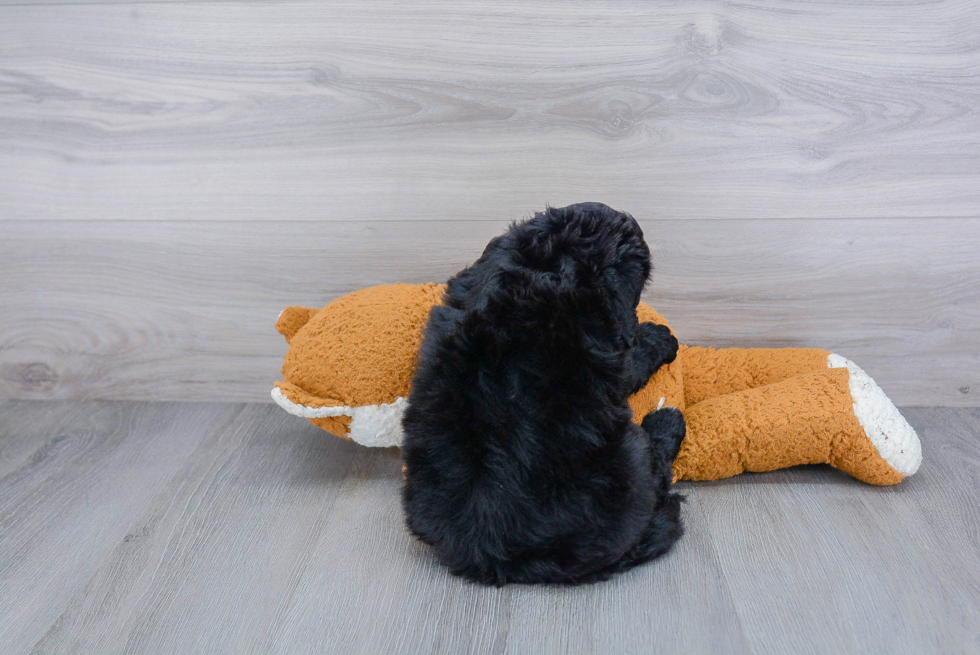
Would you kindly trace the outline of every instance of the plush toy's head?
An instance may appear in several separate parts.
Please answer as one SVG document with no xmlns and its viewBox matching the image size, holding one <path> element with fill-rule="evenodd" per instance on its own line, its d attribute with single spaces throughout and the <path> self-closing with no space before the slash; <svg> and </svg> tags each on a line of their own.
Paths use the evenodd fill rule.
<svg viewBox="0 0 980 655">
<path fill-rule="evenodd" d="M 406 404 L 423 329 L 431 308 L 441 300 L 445 286 L 433 284 L 411 285 L 398 283 L 367 288 L 336 299 L 320 310 L 289 306 L 280 316 L 276 327 L 286 338 L 289 345 L 282 370 L 283 378 L 272 391 L 273 399 L 288 412 L 303 417 L 328 432 L 370 446 L 400 445 L 403 436 L 400 423 Z M 684 395 L 680 359 L 662 367 L 642 390 L 629 399 L 637 422 L 661 404 L 684 409 Z M 642 302 L 637 310 L 639 320 L 666 324 L 666 320 Z"/>
</svg>

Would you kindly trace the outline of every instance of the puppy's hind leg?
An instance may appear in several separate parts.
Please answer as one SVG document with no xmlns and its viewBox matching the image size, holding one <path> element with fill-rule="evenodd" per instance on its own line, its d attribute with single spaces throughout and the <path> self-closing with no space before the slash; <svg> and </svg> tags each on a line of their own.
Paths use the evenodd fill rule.
<svg viewBox="0 0 980 655">
<path fill-rule="evenodd" d="M 627 552 L 618 564 L 624 570 L 643 563 L 665 554 L 684 533 L 680 518 L 680 506 L 684 496 L 670 492 L 672 476 L 672 464 L 678 453 L 686 432 L 686 425 L 681 411 L 672 407 L 665 407 L 648 414 L 640 425 L 650 440 L 651 448 L 650 458 L 654 484 L 658 486 L 658 501 L 653 515 L 643 535 L 637 544 Z"/>
<path fill-rule="evenodd" d="M 686 434 L 686 424 L 682 412 L 675 407 L 665 407 L 648 414 L 644 417 L 641 425 L 651 441 L 651 446 L 657 455 L 667 463 L 671 465 L 676 458 L 683 440 Z"/>
<path fill-rule="evenodd" d="M 587 582 L 605 580 L 617 573 L 623 572 L 657 558 L 667 553 L 684 533 L 680 517 L 680 507 L 683 497 L 674 493 L 669 493 L 662 498 L 638 542 L 625 552 L 620 559 L 604 568 L 584 578 L 579 582 Z"/>
<path fill-rule="evenodd" d="M 680 506 L 684 499 L 680 494 L 670 492 L 672 475 L 671 465 L 676 457 L 686 432 L 686 426 L 682 413 L 676 408 L 666 407 L 646 415 L 641 426 L 651 443 L 650 464 L 653 476 L 652 483 L 656 488 L 657 500 L 652 516 L 641 537 L 619 560 L 592 575 L 591 580 L 601 580 L 649 561 L 667 553 L 684 532 L 680 517 Z"/>
</svg>

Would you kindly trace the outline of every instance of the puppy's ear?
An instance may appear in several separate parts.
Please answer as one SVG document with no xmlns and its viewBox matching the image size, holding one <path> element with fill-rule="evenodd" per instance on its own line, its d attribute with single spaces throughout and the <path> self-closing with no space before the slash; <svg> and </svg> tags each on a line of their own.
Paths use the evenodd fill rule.
<svg viewBox="0 0 980 655">
<path fill-rule="evenodd" d="M 619 243 L 615 251 L 613 262 L 609 269 L 609 282 L 612 288 L 611 292 L 623 297 L 625 302 L 634 310 L 638 304 L 644 287 L 649 279 L 652 268 L 649 249 L 640 235 L 638 238 L 632 237 Z"/>
<path fill-rule="evenodd" d="M 638 320 L 636 314 L 636 307 L 638 303 L 639 293 L 632 286 L 625 288 L 621 285 L 609 293 L 609 308 L 620 337 L 621 345 L 628 347 L 632 344 L 634 334 L 638 325 Z"/>
<path fill-rule="evenodd" d="M 632 343 L 633 336 L 638 324 L 636 310 L 644 287 L 650 276 L 651 266 L 649 249 L 643 237 L 642 232 L 632 217 L 625 215 L 619 240 L 615 247 L 611 265 L 606 268 L 607 289 L 610 299 L 610 308 L 619 328 L 622 340 L 627 346 Z"/>
</svg>

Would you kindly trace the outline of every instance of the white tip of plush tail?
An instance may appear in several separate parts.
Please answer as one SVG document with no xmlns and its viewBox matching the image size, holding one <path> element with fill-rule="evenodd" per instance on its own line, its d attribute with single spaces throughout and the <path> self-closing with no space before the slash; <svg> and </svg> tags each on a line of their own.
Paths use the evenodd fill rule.
<svg viewBox="0 0 980 655">
<path fill-rule="evenodd" d="M 922 459 L 921 446 L 915 431 L 883 391 L 867 373 L 851 361 L 837 354 L 831 354 L 828 358 L 828 368 L 847 368 L 849 375 L 849 387 L 852 398 L 855 416 L 881 457 L 896 471 L 904 476 L 910 476 L 918 470 Z"/>
</svg>

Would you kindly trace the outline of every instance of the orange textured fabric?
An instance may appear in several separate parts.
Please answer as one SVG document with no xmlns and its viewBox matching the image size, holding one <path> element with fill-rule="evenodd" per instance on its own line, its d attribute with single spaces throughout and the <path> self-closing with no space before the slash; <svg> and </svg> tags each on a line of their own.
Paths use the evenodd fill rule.
<svg viewBox="0 0 980 655">
<path fill-rule="evenodd" d="M 643 389 L 628 400 L 637 423 L 662 404 L 684 409 L 689 429 L 674 467 L 677 479 L 714 480 L 747 471 L 767 471 L 799 464 L 828 463 L 870 484 L 894 484 L 903 478 L 881 457 L 855 416 L 846 368 L 828 369 L 828 351 L 819 349 L 721 349 L 681 346 L 677 360 L 661 368 Z M 394 410 L 384 407 L 408 396 L 424 325 L 432 306 L 441 301 L 445 285 L 410 285 L 401 283 L 367 288 L 336 299 L 320 310 L 292 306 L 282 312 L 276 326 L 290 344 L 283 365 L 283 381 L 275 383 L 279 404 L 333 434 L 349 439 L 354 408 L 374 408 L 373 421 Z M 668 324 L 664 318 L 643 302 L 637 309 L 638 320 Z M 311 417 L 314 410 L 341 411 L 348 415 Z M 379 429 L 392 430 L 390 421 Z"/>
<path fill-rule="evenodd" d="M 702 347 L 684 346 L 679 355 L 685 363 L 684 389 L 686 404 L 693 405 L 716 396 L 762 386 L 817 370 L 826 369 L 829 351 L 812 348 L 731 348 L 721 349 Z"/>
<path fill-rule="evenodd" d="M 311 317 L 293 336 L 283 366 L 283 379 L 311 395 L 330 400 L 317 406 L 336 404 L 352 406 L 393 402 L 397 397 L 407 395 L 424 324 L 433 305 L 441 299 L 445 285 L 412 285 L 400 284 L 370 287 L 336 299 Z"/>
<path fill-rule="evenodd" d="M 277 321 L 276 328 L 286 339 L 288 344 L 297 332 L 315 315 L 320 311 L 317 309 L 298 306 L 292 306 L 284 309 L 281 313 Z"/>
<path fill-rule="evenodd" d="M 869 484 L 890 485 L 901 481 L 902 477 L 879 456 L 853 413 L 846 368 L 828 369 L 824 363 L 822 370 L 788 378 L 773 383 L 715 396 L 689 407 L 685 415 L 689 430 L 673 468 L 678 479 L 713 480 L 732 476 L 747 471 L 762 472 L 803 464 L 830 464 Z"/>
</svg>

